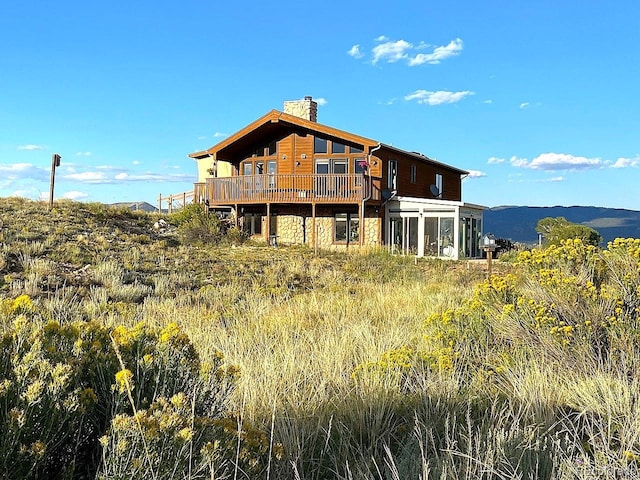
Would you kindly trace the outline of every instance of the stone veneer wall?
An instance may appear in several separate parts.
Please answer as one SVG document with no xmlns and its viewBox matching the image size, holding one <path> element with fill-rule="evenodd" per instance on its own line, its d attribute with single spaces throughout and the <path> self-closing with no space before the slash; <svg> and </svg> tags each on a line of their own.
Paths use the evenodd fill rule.
<svg viewBox="0 0 640 480">
<path fill-rule="evenodd" d="M 304 236 L 303 217 L 295 215 L 279 215 L 277 218 L 277 228 L 278 242 L 285 244 L 302 244 L 305 240 Z"/>
<path fill-rule="evenodd" d="M 313 236 L 313 219 L 309 216 L 304 217 L 299 215 L 278 215 L 277 220 L 277 225 L 278 243 L 283 244 L 303 244 L 306 239 L 306 244 L 312 246 Z M 333 243 L 333 217 L 316 217 L 317 247 L 325 249 L 345 249 L 346 245 Z M 364 219 L 365 232 L 364 235 L 364 246 L 372 246 L 379 245 L 380 219 L 376 217 Z M 359 246 L 351 244 L 351 248 Z"/>
</svg>

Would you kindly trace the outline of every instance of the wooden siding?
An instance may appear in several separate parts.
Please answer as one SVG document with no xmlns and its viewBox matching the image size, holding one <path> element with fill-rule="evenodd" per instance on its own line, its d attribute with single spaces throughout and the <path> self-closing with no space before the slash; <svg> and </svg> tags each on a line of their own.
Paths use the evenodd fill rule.
<svg viewBox="0 0 640 480">
<path fill-rule="evenodd" d="M 354 158 L 369 160 L 369 173 L 374 187 L 372 201 L 380 201 L 382 191 L 388 187 L 388 161 L 392 159 L 398 161 L 397 196 L 461 201 L 461 176 L 467 172 L 430 159 L 425 156 L 401 150 L 389 145 L 380 144 L 373 140 L 273 110 L 208 150 L 191 154 L 192 158 L 200 160 L 210 155 L 219 160 L 227 161 L 231 167 L 225 171 L 218 169 L 219 180 L 226 173 L 229 178 L 243 177 L 242 162 L 253 162 L 255 175 L 255 162 L 264 162 L 265 175 L 268 161 L 276 161 L 276 175 L 305 176 L 313 177 L 316 173 L 316 162 L 321 159 L 330 160 L 346 159 L 348 164 L 346 175 L 354 175 Z M 344 145 L 362 147 L 363 153 L 351 153 L 349 148 L 343 153 L 314 154 L 314 135 Z M 276 155 L 248 157 L 259 147 L 277 139 Z M 443 187 L 441 196 L 434 196 L 430 188 L 436 181 L 436 174 L 442 174 Z M 199 184 L 208 185 L 209 178 L 202 173 L 207 171 L 199 167 Z M 415 182 L 411 182 L 411 165 L 415 165 Z M 329 175 L 336 175 L 333 167 L 329 167 Z M 279 194 L 278 198 L 289 198 Z M 370 159 L 367 152 L 372 152 Z"/>
<path fill-rule="evenodd" d="M 438 198 L 444 200 L 461 201 L 461 177 L 458 171 L 448 169 L 446 166 L 431 162 L 426 158 L 415 157 L 410 155 L 403 155 L 397 152 L 381 152 L 380 157 L 383 166 L 382 187 L 387 188 L 389 175 L 388 166 L 389 159 L 398 161 L 397 182 L 397 195 L 402 196 L 433 199 Z M 441 174 L 443 178 L 443 190 L 441 198 L 434 196 L 429 188 L 435 183 L 436 174 Z M 411 165 L 416 165 L 416 183 L 411 182 Z"/>
</svg>

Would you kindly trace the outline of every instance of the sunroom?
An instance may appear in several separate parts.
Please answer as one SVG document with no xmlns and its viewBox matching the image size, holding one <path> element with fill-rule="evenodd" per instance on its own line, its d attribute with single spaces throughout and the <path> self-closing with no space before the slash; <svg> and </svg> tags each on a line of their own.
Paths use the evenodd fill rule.
<svg viewBox="0 0 640 480">
<path fill-rule="evenodd" d="M 482 256 L 481 244 L 483 211 L 485 207 L 462 202 L 403 197 L 394 197 L 385 204 L 385 242 L 394 253 L 450 259 L 477 258 Z"/>
</svg>

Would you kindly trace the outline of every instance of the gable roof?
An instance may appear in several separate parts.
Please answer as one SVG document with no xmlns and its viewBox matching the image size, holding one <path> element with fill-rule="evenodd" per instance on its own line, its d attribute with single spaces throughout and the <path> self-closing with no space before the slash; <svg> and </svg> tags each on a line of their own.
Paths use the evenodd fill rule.
<svg viewBox="0 0 640 480">
<path fill-rule="evenodd" d="M 206 150 L 192 153 L 189 157 L 196 159 L 215 154 L 219 160 L 223 160 L 227 157 L 234 157 L 234 152 L 244 149 L 245 144 L 260 144 L 280 135 L 285 136 L 293 132 L 305 135 L 308 134 L 321 133 L 327 136 L 357 144 L 366 147 L 379 145 L 377 141 L 318 123 L 307 120 L 276 110 L 272 110 L 266 114 L 232 135 Z M 237 144 L 242 140 L 242 148 Z"/>
<path fill-rule="evenodd" d="M 362 146 L 364 150 L 379 146 L 389 151 L 413 157 L 420 161 L 435 164 L 463 175 L 469 174 L 468 172 L 434 160 L 420 153 L 403 150 L 370 138 L 365 137 L 348 132 L 282 112 L 274 109 L 220 142 L 206 150 L 189 154 L 189 158 L 198 159 L 214 156 L 219 160 L 232 160 L 240 157 L 247 152 L 247 147 L 253 145 L 264 145 L 275 138 L 287 136 L 292 133 L 303 135 L 320 133 L 331 139 L 335 138 L 344 143 L 351 143 Z"/>
</svg>

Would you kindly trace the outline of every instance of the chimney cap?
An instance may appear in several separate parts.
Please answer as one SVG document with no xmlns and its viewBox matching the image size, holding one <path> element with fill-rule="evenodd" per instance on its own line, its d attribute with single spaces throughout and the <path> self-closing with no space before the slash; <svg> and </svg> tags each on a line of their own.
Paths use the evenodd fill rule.
<svg viewBox="0 0 640 480">
<path fill-rule="evenodd" d="M 312 100 L 312 96 L 306 96 L 305 95 L 304 100 Z"/>
</svg>

